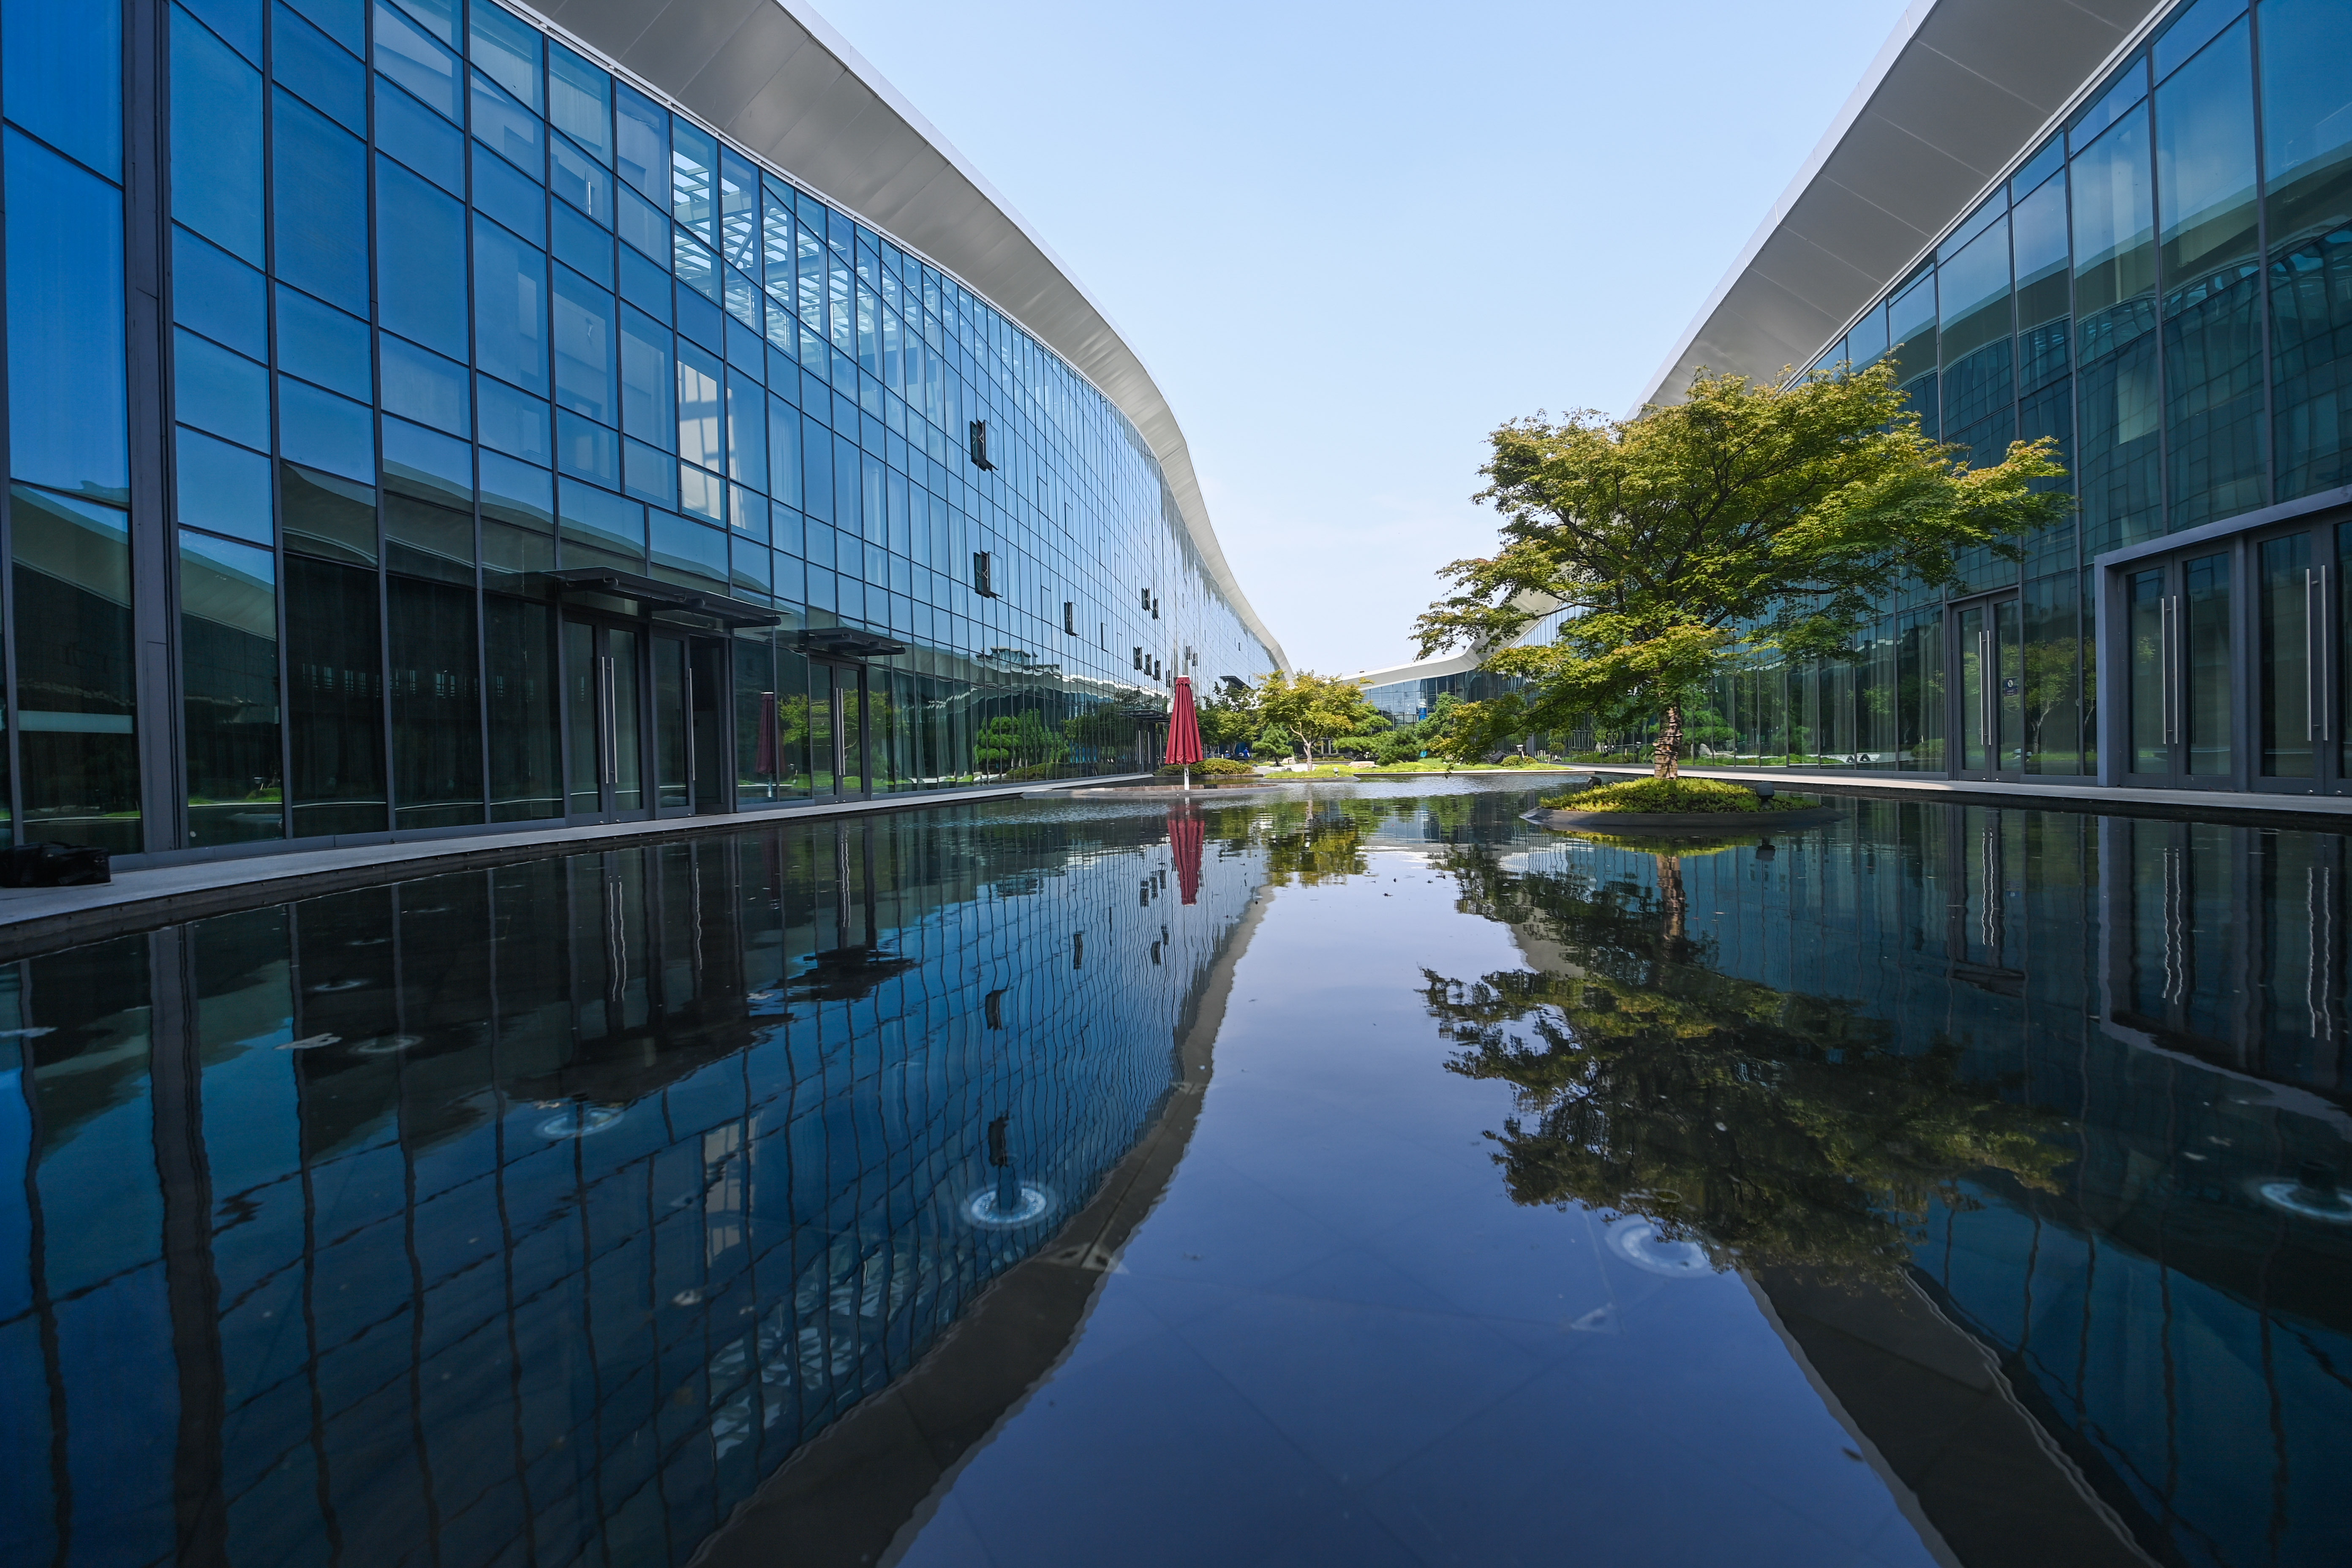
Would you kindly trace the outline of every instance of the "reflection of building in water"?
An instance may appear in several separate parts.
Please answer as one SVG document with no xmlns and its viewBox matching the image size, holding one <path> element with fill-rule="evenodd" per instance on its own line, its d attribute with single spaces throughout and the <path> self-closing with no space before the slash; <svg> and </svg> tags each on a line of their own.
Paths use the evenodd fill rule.
<svg viewBox="0 0 2352 1568">
<path fill-rule="evenodd" d="M 1196 910 L 1174 910 L 1160 819 L 1031 823 L 930 816 L 769 829 L 340 893 L 22 962 L 0 972 L 8 1062 L 0 1111 L 0 1559 L 35 1562 L 363 1562 L 433 1552 L 440 1564 L 569 1561 L 600 1542 L 612 1564 L 681 1562 L 788 1453 L 912 1366 L 981 1288 L 1051 1237 L 1152 1122 L 1208 970 L 1249 903 L 1256 857 L 1212 855 Z M 974 1225 L 970 1200 L 995 1187 L 989 1127 L 1001 1120 L 1001 1152 L 1049 1203 L 1034 1226 Z"/>
<path fill-rule="evenodd" d="M 1860 828 L 1681 861 L 1696 952 L 1707 968 L 1798 996 L 1841 998 L 1893 1025 L 1898 1050 L 1957 1042 L 1970 1078 L 2054 1115 L 2051 1131 L 2076 1156 L 2049 1193 L 2003 1178 L 1968 1181 L 1931 1209 L 1913 1245 L 1914 1301 L 1822 1308 L 1804 1279 L 1765 1268 L 1756 1278 L 1815 1375 L 1956 1549 L 2006 1520 L 2013 1532 L 1998 1555 L 1961 1554 L 1967 1563 L 2042 1562 L 2051 1519 L 2090 1532 L 2108 1515 L 2158 1561 L 2204 1563 L 2340 1562 L 2348 1549 L 2341 1479 L 2352 1441 L 2352 1228 L 2286 1215 L 2260 1190 L 2316 1172 L 2352 1173 L 2344 1070 L 2347 840 L 2332 835 L 1864 801 L 1855 804 Z M 1531 873 L 1570 868 L 1638 894 L 1656 883 L 1653 856 L 1592 846 L 1534 858 Z M 2041 1434 L 2050 1468 L 2029 1489 L 1986 1434 L 2022 1416 Z M 1990 1359 L 1970 1372 L 1951 1336 L 1963 1331 Z M 1885 1396 L 1897 1374 L 1917 1384 L 1911 1400 Z"/>
</svg>

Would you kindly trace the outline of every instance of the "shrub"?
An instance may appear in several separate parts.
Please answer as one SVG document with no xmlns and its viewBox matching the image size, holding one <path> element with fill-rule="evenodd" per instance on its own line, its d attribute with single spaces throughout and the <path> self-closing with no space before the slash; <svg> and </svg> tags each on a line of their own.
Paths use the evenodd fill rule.
<svg viewBox="0 0 2352 1568">
<path fill-rule="evenodd" d="M 1212 757 L 1192 765 L 1191 770 L 1195 777 L 1240 777 L 1254 776 L 1255 769 L 1248 763 L 1232 758 Z M 1158 769 L 1158 777 L 1180 778 L 1185 771 L 1179 764 L 1166 764 Z"/>
<path fill-rule="evenodd" d="M 1591 787 L 1541 801 L 1549 809 L 1654 814 L 1687 813 L 1737 813 L 1811 808 L 1811 801 L 1766 799 L 1746 786 L 1720 780 L 1685 777 L 1671 780 L 1642 779 Z"/>
</svg>

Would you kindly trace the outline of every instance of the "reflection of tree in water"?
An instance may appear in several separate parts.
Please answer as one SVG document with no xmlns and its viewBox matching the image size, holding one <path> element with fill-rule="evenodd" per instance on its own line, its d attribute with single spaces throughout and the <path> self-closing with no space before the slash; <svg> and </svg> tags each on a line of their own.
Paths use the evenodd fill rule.
<svg viewBox="0 0 2352 1568">
<path fill-rule="evenodd" d="M 1313 885 L 1367 873 L 1366 841 L 1385 822 L 1410 818 L 1449 837 L 1471 826 L 1478 810 L 1478 802 L 1471 796 L 1391 797 L 1347 795 L 1319 798 L 1284 799 L 1203 810 L 1208 835 L 1234 852 L 1253 843 L 1265 852 L 1268 885 Z"/>
<path fill-rule="evenodd" d="M 1515 877 L 1475 847 L 1447 857 L 1473 910 L 1517 928 L 1543 956 L 1538 968 L 1463 981 L 1426 972 L 1428 1006 L 1459 1049 L 1447 1070 L 1514 1085 L 1517 1110 L 1496 1138 L 1508 1191 L 1521 1204 L 1578 1203 L 1654 1219 L 1664 1232 L 1701 1241 L 1717 1264 L 1828 1264 L 1885 1279 L 1904 1263 L 1930 1200 L 1969 1207 L 1959 1181 L 1990 1167 L 2045 1191 L 2063 1154 L 2037 1137 L 2038 1112 L 2000 1100 L 1997 1087 L 1962 1079 L 1959 1047 L 1942 1040 L 1922 1053 L 1895 1050 L 1893 1027 L 1843 1000 L 1791 994 L 1712 970 L 1713 942 L 1685 935 L 1678 858 L 1659 856 L 1664 893 L 1627 878 L 1603 881 L 1580 871 Z"/>
</svg>

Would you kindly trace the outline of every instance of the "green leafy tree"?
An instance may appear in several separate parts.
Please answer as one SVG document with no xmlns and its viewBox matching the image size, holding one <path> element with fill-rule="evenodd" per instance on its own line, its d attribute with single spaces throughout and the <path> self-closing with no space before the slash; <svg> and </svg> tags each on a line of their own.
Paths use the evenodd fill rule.
<svg viewBox="0 0 2352 1568">
<path fill-rule="evenodd" d="M 1384 717 L 1365 699 L 1360 682 L 1301 671 L 1294 675 L 1276 670 L 1262 678 L 1255 690 L 1255 709 L 1269 726 L 1278 726 L 1297 737 L 1312 758 L 1318 742 L 1357 732 L 1361 725 Z"/>
<path fill-rule="evenodd" d="M 1686 714 L 1717 676 L 1762 651 L 1795 658 L 1845 657 L 1884 595 L 1906 579 L 1933 589 L 1958 583 L 1960 552 L 1980 547 L 2014 561 L 2021 536 L 2062 520 L 2073 498 L 2036 483 L 2063 477 L 2053 439 L 2012 444 L 2001 464 L 1975 469 L 1925 436 L 1886 363 L 1862 371 L 1817 374 L 1778 388 L 1733 375 L 1695 377 L 1687 401 L 1622 420 L 1582 410 L 1554 425 L 1539 415 L 1496 429 L 1480 500 L 1503 517 L 1501 551 L 1443 569 L 1458 591 L 1421 616 L 1416 629 L 1423 657 L 1453 645 L 1489 650 L 1484 668 L 1527 683 L 1517 692 L 1460 709 L 1445 736 L 1448 752 L 1466 758 L 1529 731 L 1659 724 L 1653 754 L 1656 777 L 1677 776 Z M 1539 616 L 1563 605 L 1571 613 L 1549 645 L 1509 647 Z"/>
<path fill-rule="evenodd" d="M 1222 751 L 1250 741 L 1264 725 L 1263 716 L 1258 712 L 1255 693 L 1248 688 L 1238 683 L 1221 685 L 1213 696 L 1199 704 L 1197 710 L 1203 745 Z"/>
</svg>

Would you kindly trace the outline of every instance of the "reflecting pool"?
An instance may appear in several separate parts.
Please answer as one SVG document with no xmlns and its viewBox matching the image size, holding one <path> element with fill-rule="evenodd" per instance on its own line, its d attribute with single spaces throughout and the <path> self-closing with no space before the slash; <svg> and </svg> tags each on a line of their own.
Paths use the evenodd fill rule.
<svg viewBox="0 0 2352 1568">
<path fill-rule="evenodd" d="M 1711 844 L 1582 840 L 1524 823 L 1534 792 L 1437 781 L 1283 790 L 1185 805 L 1034 801 L 754 826 L 341 892 L 206 918 L 0 965 L 0 1562 L 86 1564 L 1282 1563 L 2313 1564 L 2352 1561 L 2352 1202 L 2346 838 L 2284 828 L 1853 799 L 1830 826 Z"/>
</svg>

